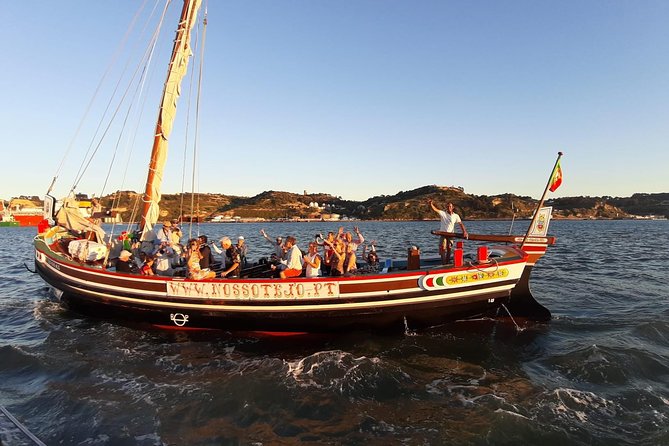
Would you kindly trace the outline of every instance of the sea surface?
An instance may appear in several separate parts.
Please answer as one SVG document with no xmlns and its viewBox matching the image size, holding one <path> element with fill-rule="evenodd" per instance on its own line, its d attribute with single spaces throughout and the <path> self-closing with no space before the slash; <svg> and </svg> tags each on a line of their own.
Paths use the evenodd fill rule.
<svg viewBox="0 0 669 446">
<path fill-rule="evenodd" d="M 358 332 L 335 335 L 275 337 L 217 332 L 167 332 L 82 317 L 61 307 L 38 276 L 31 273 L 33 228 L 0 228 L 0 404 L 47 445 L 274 445 L 311 444 L 348 445 L 669 445 L 669 221 L 552 221 L 550 233 L 559 239 L 533 271 L 532 288 L 537 300 L 553 311 L 552 322 L 520 329 L 510 319 L 469 321 L 393 334 Z M 419 247 L 423 256 L 436 256 L 437 238 L 429 234 L 437 222 L 344 222 L 348 231 L 357 223 L 368 240 L 376 239 L 380 257 L 403 257 L 412 244 Z M 191 234 L 203 233 L 216 240 L 222 235 L 247 237 L 251 258 L 269 254 L 271 246 L 258 235 L 261 224 L 222 223 L 193 227 Z M 338 229 L 335 223 L 268 223 L 263 225 L 271 236 L 295 234 L 301 248 L 318 233 Z M 33 442 L 0 412 L 0 440 L 3 445 L 31 445 Z M 510 222 L 471 222 L 465 222 L 470 233 L 508 233 Z M 522 233 L 528 224 L 516 221 L 513 233 Z M 466 251 L 477 247 L 467 240 Z"/>
</svg>

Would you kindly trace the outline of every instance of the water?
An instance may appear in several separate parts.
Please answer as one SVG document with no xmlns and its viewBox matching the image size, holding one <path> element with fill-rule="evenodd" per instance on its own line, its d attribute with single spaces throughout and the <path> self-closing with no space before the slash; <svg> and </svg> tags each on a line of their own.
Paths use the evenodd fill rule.
<svg viewBox="0 0 669 446">
<path fill-rule="evenodd" d="M 275 338 L 257 336 L 237 337 L 225 332 L 190 333 L 153 331 L 80 317 L 54 303 L 42 281 L 23 267 L 24 261 L 32 268 L 31 240 L 35 228 L 0 228 L 0 268 L 3 284 L 0 300 L 0 403 L 48 445 L 233 445 L 244 444 L 449 445 L 528 444 L 559 445 L 669 445 L 669 292 L 666 283 L 669 242 L 669 221 L 553 221 L 551 231 L 559 239 L 535 269 L 531 283 L 536 298 L 554 313 L 550 324 L 518 331 L 511 322 L 471 321 L 393 335 L 363 333 Z M 418 245 L 424 255 L 436 255 L 437 238 L 429 234 L 437 222 L 358 222 L 365 237 L 377 240 L 381 257 L 406 255 L 407 246 Z M 199 227 L 213 240 L 223 235 L 246 236 L 251 259 L 272 249 L 259 235 L 260 224 L 212 224 Z M 317 233 L 337 228 L 330 223 L 264 224 L 271 236 L 296 234 L 301 247 Z M 9 446 L 32 443 L 0 413 L 0 440 Z M 469 232 L 508 232 L 508 222 L 466 222 Z"/>
</svg>

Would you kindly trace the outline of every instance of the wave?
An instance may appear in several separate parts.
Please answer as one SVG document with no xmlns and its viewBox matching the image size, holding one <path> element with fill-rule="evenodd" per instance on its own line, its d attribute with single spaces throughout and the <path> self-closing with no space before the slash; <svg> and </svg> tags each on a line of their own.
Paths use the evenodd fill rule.
<svg viewBox="0 0 669 446">
<path fill-rule="evenodd" d="M 593 345 L 578 349 L 562 355 L 556 355 L 543 361 L 551 367 L 567 378 L 580 382 L 585 382 L 597 385 L 609 385 L 622 386 L 636 381 L 640 379 L 644 379 L 650 382 L 664 382 L 669 374 L 669 366 L 662 357 L 651 352 L 622 347 Z"/>
<path fill-rule="evenodd" d="M 334 391 L 339 394 L 345 395 L 353 399 L 385 400 L 395 398 L 405 393 L 403 387 L 412 382 L 410 377 L 400 369 L 384 362 L 379 357 L 356 357 L 350 353 L 339 350 L 317 352 L 299 360 L 286 362 L 286 376 L 292 380 L 298 387 L 308 388 L 313 387 L 317 389 Z"/>
</svg>

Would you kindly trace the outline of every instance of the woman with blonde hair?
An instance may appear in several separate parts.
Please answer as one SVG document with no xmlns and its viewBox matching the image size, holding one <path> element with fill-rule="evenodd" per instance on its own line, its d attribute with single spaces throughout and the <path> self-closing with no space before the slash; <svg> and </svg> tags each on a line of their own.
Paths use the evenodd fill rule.
<svg viewBox="0 0 669 446">
<path fill-rule="evenodd" d="M 188 241 L 188 259 L 187 264 L 189 276 L 192 279 L 197 280 L 210 279 L 215 278 L 216 274 L 214 271 L 202 270 L 200 266 L 200 259 L 203 257 L 199 250 L 199 243 L 195 238 Z"/>
</svg>

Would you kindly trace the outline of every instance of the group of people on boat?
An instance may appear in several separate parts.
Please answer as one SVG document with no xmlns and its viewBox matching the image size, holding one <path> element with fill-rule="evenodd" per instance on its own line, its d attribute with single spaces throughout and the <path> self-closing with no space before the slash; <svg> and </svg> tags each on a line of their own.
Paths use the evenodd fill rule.
<svg viewBox="0 0 669 446">
<path fill-rule="evenodd" d="M 144 241 L 140 241 L 139 234 L 123 231 L 112 247 L 112 259 L 114 249 L 120 249 L 116 263 L 116 271 L 136 274 L 170 276 L 179 275 L 184 271 L 188 261 L 187 252 L 181 244 L 182 233 L 177 219 L 163 222 L 162 226 L 154 228 L 150 236 Z"/>
<path fill-rule="evenodd" d="M 181 244 L 182 233 L 177 220 L 163 222 L 162 226 L 157 226 L 147 240 L 139 241 L 136 236 L 123 232 L 117 241 L 121 248 L 116 263 L 116 271 L 134 274 L 187 277 L 197 280 L 220 278 L 241 278 L 242 270 L 250 265 L 247 259 L 248 247 L 243 236 L 239 236 L 235 245 L 227 235 L 219 240 L 220 247 L 215 243 L 210 243 L 206 234 L 190 240 L 184 245 Z M 369 246 L 363 245 L 362 254 L 365 264 L 359 266 L 357 252 L 365 240 L 358 227 L 354 227 L 352 232 L 346 232 L 341 226 L 336 233 L 332 231 L 325 237 L 318 233 L 314 240 L 308 243 L 308 249 L 304 252 L 299 248 L 297 238 L 293 236 L 271 238 L 263 228 L 259 232 L 272 246 L 273 250 L 266 262 L 275 277 L 283 278 L 298 277 L 341 276 L 378 270 L 379 261 L 375 240 Z M 214 257 L 214 253 L 220 256 L 220 260 Z"/>
<path fill-rule="evenodd" d="M 340 227 L 337 233 L 330 231 L 325 238 L 320 234 L 316 235 L 314 240 L 308 243 L 308 251 L 302 252 L 298 247 L 296 237 L 288 236 L 285 240 L 281 237 L 271 238 L 263 228 L 259 233 L 273 246 L 274 250 L 270 260 L 274 267 L 279 273 L 279 277 L 284 278 L 302 276 L 308 277 L 329 276 L 341 276 L 358 272 L 369 272 L 378 269 L 379 259 L 376 249 L 376 242 L 372 241 L 367 253 L 367 246 L 363 246 L 363 252 L 362 256 L 367 265 L 359 268 L 357 253 L 359 246 L 363 244 L 365 240 L 358 227 L 353 228 L 356 237 L 350 232 L 345 232 L 343 227 Z"/>
<path fill-rule="evenodd" d="M 216 243 L 210 243 L 205 234 L 181 244 L 183 234 L 176 219 L 159 224 L 140 242 L 138 234 L 121 233 L 117 240 L 115 257 L 112 247 L 111 259 L 116 259 L 116 272 L 149 275 L 188 277 L 197 280 L 219 278 L 237 278 L 242 276 L 242 270 L 250 266 L 247 257 L 248 250 L 244 236 L 239 236 L 235 245 L 229 237 L 219 239 L 220 249 Z M 379 261 L 375 240 L 364 246 L 365 239 L 357 226 L 350 233 L 341 226 L 337 232 L 331 231 L 325 236 L 318 234 L 309 242 L 306 252 L 300 249 L 294 236 L 271 238 L 264 229 L 259 230 L 261 235 L 274 248 L 267 262 L 274 276 L 282 278 L 300 277 L 341 276 L 359 273 L 378 271 Z M 455 213 L 453 203 L 448 202 L 445 211 L 439 208 L 430 199 L 427 204 L 440 216 L 440 231 L 452 234 L 457 224 L 461 228 L 463 237 L 467 239 L 467 231 L 459 215 Z M 440 235 L 439 251 L 443 264 L 449 264 L 454 241 L 451 237 Z M 362 245 L 362 262 L 358 262 L 358 252 Z M 214 252 L 220 256 L 220 261 L 214 257 Z"/>
<path fill-rule="evenodd" d="M 119 272 L 148 275 L 170 276 L 186 276 L 197 280 L 208 279 L 216 277 L 238 277 L 242 268 L 246 263 L 246 247 L 243 236 L 239 237 L 237 245 L 233 245 L 228 237 L 224 237 L 220 240 L 222 251 L 214 244 L 209 242 L 207 235 L 201 235 L 187 241 L 184 246 L 181 242 L 182 233 L 177 220 L 163 222 L 162 226 L 158 226 L 143 241 L 139 240 L 138 234 L 130 234 L 123 232 L 117 242 L 121 248 L 115 268 Z M 222 262 L 215 259 L 212 249 L 217 253 L 226 255 Z M 225 261 L 226 256 L 229 260 Z"/>
</svg>

